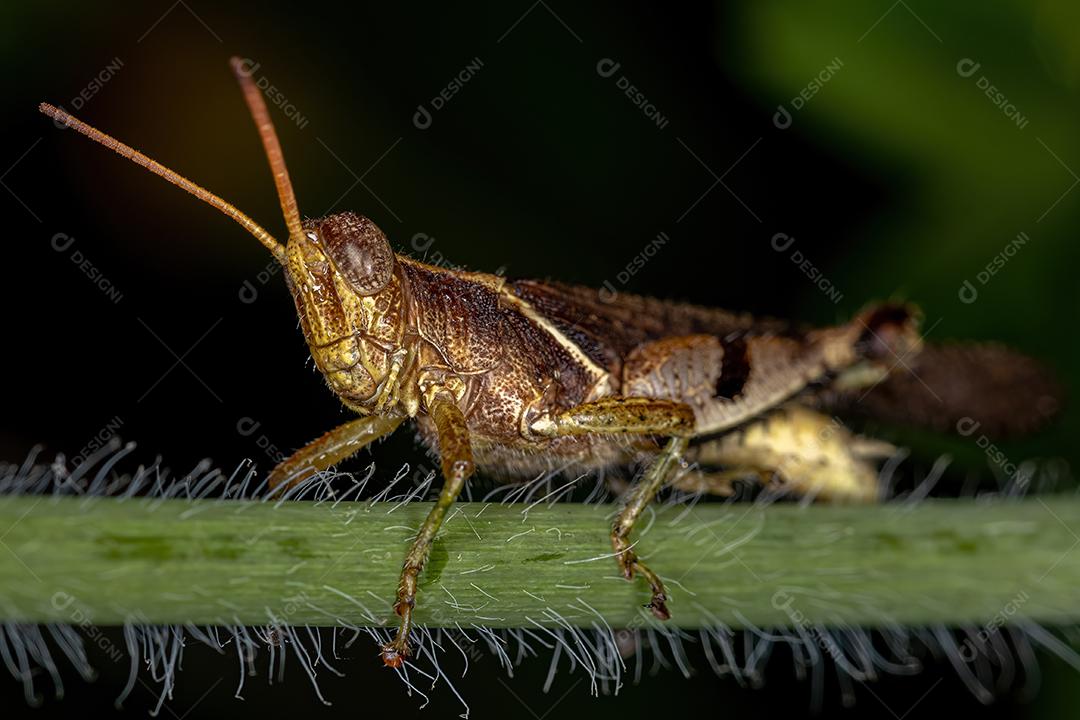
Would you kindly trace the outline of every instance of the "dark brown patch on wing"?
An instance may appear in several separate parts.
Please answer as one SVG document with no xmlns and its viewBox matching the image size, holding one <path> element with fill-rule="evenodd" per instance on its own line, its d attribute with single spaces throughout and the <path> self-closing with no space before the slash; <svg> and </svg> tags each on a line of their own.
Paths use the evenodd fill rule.
<svg viewBox="0 0 1080 720">
<path fill-rule="evenodd" d="M 856 344 L 861 354 L 865 357 L 877 360 L 893 357 L 903 358 L 907 348 L 903 345 L 917 331 L 918 317 L 910 307 L 898 304 L 884 304 L 874 309 L 862 319 L 864 329 Z"/>
<path fill-rule="evenodd" d="M 744 338 L 740 337 L 730 340 L 723 341 L 723 356 L 720 374 L 716 383 L 715 398 L 732 399 L 742 392 L 749 378 L 751 370 L 750 356 L 747 342 Z"/>
</svg>

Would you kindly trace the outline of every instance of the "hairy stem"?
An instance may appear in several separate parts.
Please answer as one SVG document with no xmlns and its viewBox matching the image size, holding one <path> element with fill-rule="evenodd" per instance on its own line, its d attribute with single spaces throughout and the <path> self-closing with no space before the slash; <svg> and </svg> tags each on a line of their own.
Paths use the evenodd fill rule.
<svg viewBox="0 0 1080 720">
<path fill-rule="evenodd" d="M 1080 621 L 1080 543 L 1080 499 L 1055 497 L 989 503 L 945 500 L 868 507 L 715 505 L 659 508 L 633 538 L 635 551 L 661 574 L 671 594 L 672 625 L 691 627 L 722 622 L 731 626 L 979 624 L 1029 619 L 1052 624 Z M 430 503 L 320 504 L 89 498 L 7 497 L 0 500 L 0 620 L 38 622 L 249 624 L 382 625 L 396 622 L 391 605 L 408 542 L 430 509 Z M 563 504 L 531 507 L 460 503 L 451 511 L 420 580 L 415 620 L 423 625 L 521 627 L 553 624 L 558 617 L 573 625 L 624 627 L 656 622 L 642 606 L 650 599 L 646 584 L 622 580 L 610 551 L 609 528 L 616 507 Z"/>
</svg>

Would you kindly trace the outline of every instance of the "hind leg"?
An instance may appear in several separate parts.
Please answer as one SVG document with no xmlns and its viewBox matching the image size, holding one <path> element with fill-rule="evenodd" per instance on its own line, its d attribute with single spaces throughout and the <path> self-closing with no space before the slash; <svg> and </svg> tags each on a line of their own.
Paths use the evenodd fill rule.
<svg viewBox="0 0 1080 720">
<path fill-rule="evenodd" d="M 789 405 L 761 420 L 754 422 L 739 430 L 690 449 L 688 459 L 704 467 L 723 467 L 723 472 L 700 471 L 687 473 L 676 480 L 675 486 L 685 490 L 730 494 L 733 479 L 756 476 L 767 482 L 774 480 L 795 494 L 840 502 L 872 502 L 878 499 L 879 484 L 873 459 L 890 456 L 896 450 L 891 444 L 857 437 L 835 419 L 797 405 Z"/>
<path fill-rule="evenodd" d="M 670 615 L 666 606 L 666 591 L 658 575 L 639 559 L 629 539 L 635 525 L 645 509 L 681 462 L 695 427 L 695 418 L 691 406 L 671 400 L 639 397 L 616 397 L 587 402 L 532 424 L 532 431 L 545 435 L 618 434 L 665 436 L 670 438 L 665 448 L 653 461 L 644 475 L 628 492 L 624 505 L 612 527 L 611 540 L 621 574 L 629 581 L 639 574 L 649 582 L 652 596 L 648 606 L 659 619 L 668 619 Z"/>
<path fill-rule="evenodd" d="M 681 473 L 671 483 L 672 487 L 691 493 L 700 493 L 728 497 L 735 495 L 735 482 L 742 480 L 757 482 L 763 484 L 769 483 L 772 477 L 772 472 L 748 468 L 736 468 L 727 470 L 709 471 L 693 468 Z"/>
</svg>

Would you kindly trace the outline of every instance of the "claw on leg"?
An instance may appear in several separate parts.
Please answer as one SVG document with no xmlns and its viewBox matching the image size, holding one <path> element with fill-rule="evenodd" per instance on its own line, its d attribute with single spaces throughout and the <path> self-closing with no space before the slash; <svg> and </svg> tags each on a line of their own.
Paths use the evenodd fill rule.
<svg viewBox="0 0 1080 720">
<path fill-rule="evenodd" d="M 667 597 L 665 588 L 659 576 L 640 560 L 632 548 L 628 538 L 629 532 L 622 533 L 617 530 L 618 522 L 612 533 L 612 541 L 620 571 L 625 579 L 632 581 L 639 572 L 649 583 L 652 594 L 650 601 L 645 607 L 649 608 L 658 619 L 665 620 L 670 619 L 670 613 L 666 605 Z"/>
<path fill-rule="evenodd" d="M 394 668 L 400 667 L 411 654 L 409 639 L 412 627 L 412 615 L 415 604 L 417 580 L 422 564 L 418 565 L 412 560 L 416 547 L 416 542 L 403 568 L 398 588 L 394 611 L 401 619 L 398 629 L 393 640 L 382 647 L 381 656 L 385 665 Z M 425 521 L 425 527 L 431 520 L 431 513 Z"/>
<path fill-rule="evenodd" d="M 667 598 L 666 590 L 660 577 L 637 557 L 636 553 L 631 549 L 625 539 L 617 540 L 613 536 L 613 544 L 619 553 L 618 560 L 623 576 L 628 580 L 633 580 L 635 574 L 640 573 L 649 584 L 652 595 L 649 603 L 644 606 L 651 610 L 654 616 L 660 620 L 668 620 L 671 616 L 666 604 Z M 620 545 L 627 546 L 623 551 L 618 549 Z"/>
<path fill-rule="evenodd" d="M 679 463 L 688 443 L 687 438 L 672 438 L 641 479 L 631 490 L 624 506 L 612 526 L 611 540 L 621 572 L 627 580 L 632 580 L 638 573 L 648 581 L 652 594 L 651 601 L 646 605 L 659 620 L 667 620 L 671 616 L 666 604 L 668 598 L 662 581 L 658 575 L 639 559 L 629 539 L 636 522 Z"/>
<path fill-rule="evenodd" d="M 406 567 L 403 571 L 398 591 L 398 599 L 394 606 L 395 613 L 401 617 L 401 623 L 393 641 L 384 645 L 381 649 L 381 657 L 385 665 L 392 668 L 401 667 L 410 655 L 411 650 L 408 641 L 412 626 L 412 613 L 415 603 L 416 579 L 420 570 Z"/>
</svg>

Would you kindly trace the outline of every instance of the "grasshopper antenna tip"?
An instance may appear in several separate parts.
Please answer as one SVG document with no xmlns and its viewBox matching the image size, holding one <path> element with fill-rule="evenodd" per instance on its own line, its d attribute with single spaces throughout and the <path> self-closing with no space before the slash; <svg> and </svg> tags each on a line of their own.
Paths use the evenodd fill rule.
<svg viewBox="0 0 1080 720">
<path fill-rule="evenodd" d="M 233 56 L 230 60 L 230 65 L 243 93 L 246 104 L 258 130 L 271 169 L 284 218 L 291 238 L 302 236 L 303 232 L 296 198 L 276 131 L 261 92 L 252 78 L 253 73 L 258 66 L 254 61 Z"/>
<path fill-rule="evenodd" d="M 109 135 L 83 122 L 62 109 L 42 101 L 38 107 L 39 111 L 50 117 L 60 126 L 71 128 L 184 190 L 231 218 L 243 227 L 269 249 L 280 262 L 285 261 L 285 248 L 267 231 L 248 216 L 231 204 L 197 184 Z"/>
</svg>

